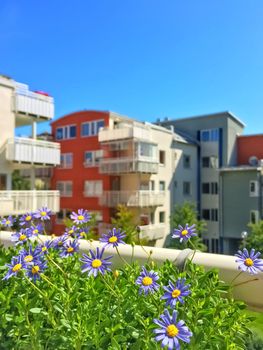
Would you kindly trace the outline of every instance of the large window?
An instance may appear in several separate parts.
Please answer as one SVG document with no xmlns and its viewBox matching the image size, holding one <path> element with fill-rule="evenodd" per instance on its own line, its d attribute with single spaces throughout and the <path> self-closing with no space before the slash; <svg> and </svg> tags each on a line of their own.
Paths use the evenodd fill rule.
<svg viewBox="0 0 263 350">
<path fill-rule="evenodd" d="M 186 195 L 191 195 L 191 182 L 187 181 L 186 181 L 184 182 L 183 183 L 183 194 Z"/>
<path fill-rule="evenodd" d="M 97 197 L 101 195 L 103 191 L 103 184 L 102 180 L 92 180 L 88 181 L 85 181 L 84 188 L 84 196 L 87 197 Z"/>
<path fill-rule="evenodd" d="M 71 139 L 76 137 L 76 125 L 66 125 L 68 126 L 58 127 L 56 130 L 56 140 L 69 139 Z"/>
<path fill-rule="evenodd" d="M 84 166 L 86 167 L 90 167 L 99 166 L 100 159 L 103 157 L 103 150 L 98 150 L 94 151 L 86 151 L 84 154 Z"/>
<path fill-rule="evenodd" d="M 62 153 L 61 156 L 61 160 L 59 168 L 68 169 L 73 167 L 73 154 L 71 153 Z"/>
<path fill-rule="evenodd" d="M 104 120 L 96 120 L 94 121 L 82 123 L 81 130 L 81 136 L 83 137 L 87 137 L 94 136 L 98 134 L 100 128 L 104 127 Z"/>
<path fill-rule="evenodd" d="M 203 209 L 202 212 L 202 218 L 205 220 L 210 220 L 210 210 L 208 209 Z"/>
<path fill-rule="evenodd" d="M 58 181 L 56 184 L 56 189 L 60 191 L 60 196 L 63 197 L 72 197 L 72 181 Z"/>
<path fill-rule="evenodd" d="M 202 167 L 205 168 L 218 168 L 218 157 L 214 156 L 210 156 L 212 157 L 202 157 Z"/>
<path fill-rule="evenodd" d="M 219 139 L 219 129 L 211 129 L 207 130 L 202 130 L 201 133 L 201 141 L 204 142 L 217 142 Z"/>
<path fill-rule="evenodd" d="M 202 183 L 202 193 L 205 194 L 209 194 L 210 192 L 210 183 Z"/>
</svg>

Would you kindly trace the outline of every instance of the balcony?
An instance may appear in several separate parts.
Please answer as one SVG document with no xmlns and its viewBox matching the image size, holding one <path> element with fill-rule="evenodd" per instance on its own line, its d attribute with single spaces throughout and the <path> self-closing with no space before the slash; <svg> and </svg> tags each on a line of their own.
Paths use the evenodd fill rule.
<svg viewBox="0 0 263 350">
<path fill-rule="evenodd" d="M 109 191 L 103 192 L 103 194 L 100 198 L 100 205 L 110 207 L 115 207 L 119 204 L 123 204 L 130 207 L 142 207 L 159 206 L 164 204 L 165 196 L 165 191 L 160 191 L 158 192 L 146 190 L 141 190 L 139 191 Z"/>
<path fill-rule="evenodd" d="M 147 225 L 139 226 L 140 230 L 140 237 L 141 239 L 154 240 L 160 239 L 167 235 L 166 229 L 167 229 L 166 225 L 164 224 L 149 224 L 151 225 Z"/>
<path fill-rule="evenodd" d="M 119 158 L 107 158 L 101 159 L 100 166 L 99 170 L 101 174 L 110 174 L 133 173 L 145 173 L 156 174 L 158 171 L 158 164 L 155 159 L 149 160 L 149 158 L 146 160 L 138 158 L 125 158 L 127 157 Z"/>
<path fill-rule="evenodd" d="M 59 202 L 60 196 L 58 191 L 0 191 L 0 216 L 9 215 L 19 215 L 28 212 L 34 211 L 44 206 L 45 206 L 52 210 L 52 212 L 58 212 L 60 207 Z"/>
<path fill-rule="evenodd" d="M 54 117 L 54 98 L 42 92 L 34 92 L 30 91 L 28 85 L 19 83 L 15 83 L 14 106 L 14 111 L 18 117 L 30 116 L 35 117 L 42 119 L 48 120 Z"/>
<path fill-rule="evenodd" d="M 35 164 L 51 166 L 55 166 L 60 164 L 60 144 L 53 142 L 39 140 L 26 138 L 15 137 L 7 140 L 6 147 L 6 159 L 13 162 Z"/>
<path fill-rule="evenodd" d="M 152 135 L 150 129 L 143 125 L 139 126 L 130 124 L 122 124 L 117 128 L 112 129 L 108 128 L 104 128 L 100 130 L 98 136 L 99 142 L 106 142 L 110 141 L 128 139 L 135 138 L 141 140 L 153 141 L 152 140 Z"/>
</svg>

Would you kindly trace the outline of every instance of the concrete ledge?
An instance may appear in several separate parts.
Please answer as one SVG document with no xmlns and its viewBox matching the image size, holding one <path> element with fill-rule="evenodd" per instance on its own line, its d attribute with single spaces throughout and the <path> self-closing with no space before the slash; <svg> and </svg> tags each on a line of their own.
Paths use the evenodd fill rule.
<svg viewBox="0 0 263 350">
<path fill-rule="evenodd" d="M 263 312 L 263 299 L 262 295 L 263 287 L 263 272 L 252 276 L 246 273 L 242 273 L 234 283 L 240 283 L 257 278 L 257 280 L 243 284 L 234 288 L 234 297 L 235 299 L 244 301 L 250 309 L 257 311 Z M 123 245 L 119 247 L 119 251 L 122 257 L 130 263 L 132 259 L 136 260 L 142 265 L 146 263 L 150 256 L 155 263 L 160 264 L 166 260 L 175 261 L 182 251 L 178 250 L 143 246 L 145 247 L 139 246 Z M 236 277 L 239 272 L 237 263 L 235 261 L 237 257 L 231 256 L 196 252 L 193 261 L 195 263 L 204 266 L 206 270 L 214 268 L 218 269 L 220 278 L 224 281 L 228 283 L 232 281 Z M 102 247 L 101 243 L 97 241 L 82 241 L 80 243 L 80 252 L 86 252 L 90 249 L 94 249 L 97 247 Z M 116 268 L 124 264 L 112 247 L 105 250 L 105 256 L 113 255 L 113 263 Z M 13 244 L 10 239 L 12 233 L 0 231 L 0 244 L 2 244 L 6 247 L 14 245 Z M 50 239 L 50 236 L 41 236 L 41 240 L 45 240 Z"/>
</svg>

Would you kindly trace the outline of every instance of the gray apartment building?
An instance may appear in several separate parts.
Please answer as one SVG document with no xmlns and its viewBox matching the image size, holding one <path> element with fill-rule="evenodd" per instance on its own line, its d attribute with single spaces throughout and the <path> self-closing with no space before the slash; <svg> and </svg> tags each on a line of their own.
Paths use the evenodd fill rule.
<svg viewBox="0 0 263 350">
<path fill-rule="evenodd" d="M 203 236 L 204 242 L 208 247 L 208 251 L 216 253 L 221 252 L 225 252 L 224 245 L 225 242 L 220 224 L 220 219 L 221 215 L 220 208 L 220 169 L 237 165 L 237 146 L 236 142 L 237 136 L 243 132 L 244 125 L 235 115 L 230 112 L 222 112 L 213 114 L 197 116 L 187 118 L 159 121 L 158 124 L 168 128 L 173 128 L 175 132 L 183 137 L 191 138 L 196 146 L 197 152 L 197 166 L 192 170 L 196 173 L 197 181 L 197 204 L 200 215 L 207 223 L 207 230 Z M 174 201 L 173 205 L 177 204 L 176 198 L 172 197 Z"/>
</svg>

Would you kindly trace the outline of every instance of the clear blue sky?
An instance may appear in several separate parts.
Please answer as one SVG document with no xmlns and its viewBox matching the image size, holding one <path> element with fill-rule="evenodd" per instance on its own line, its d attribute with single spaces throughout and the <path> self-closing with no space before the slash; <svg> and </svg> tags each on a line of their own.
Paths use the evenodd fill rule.
<svg viewBox="0 0 263 350">
<path fill-rule="evenodd" d="M 54 96 L 56 105 L 56 118 L 73 111 L 87 109 L 112 110 L 140 120 L 154 121 L 163 117 L 177 118 L 226 110 L 230 110 L 247 125 L 245 133 L 263 133 L 263 0 L 257 0 L 81 0 L 42 0 L 0 0 L 0 72 L 9 75 L 17 81 L 27 83 L 34 90 L 45 90 Z M 39 131 L 49 129 L 47 123 Z"/>
</svg>

